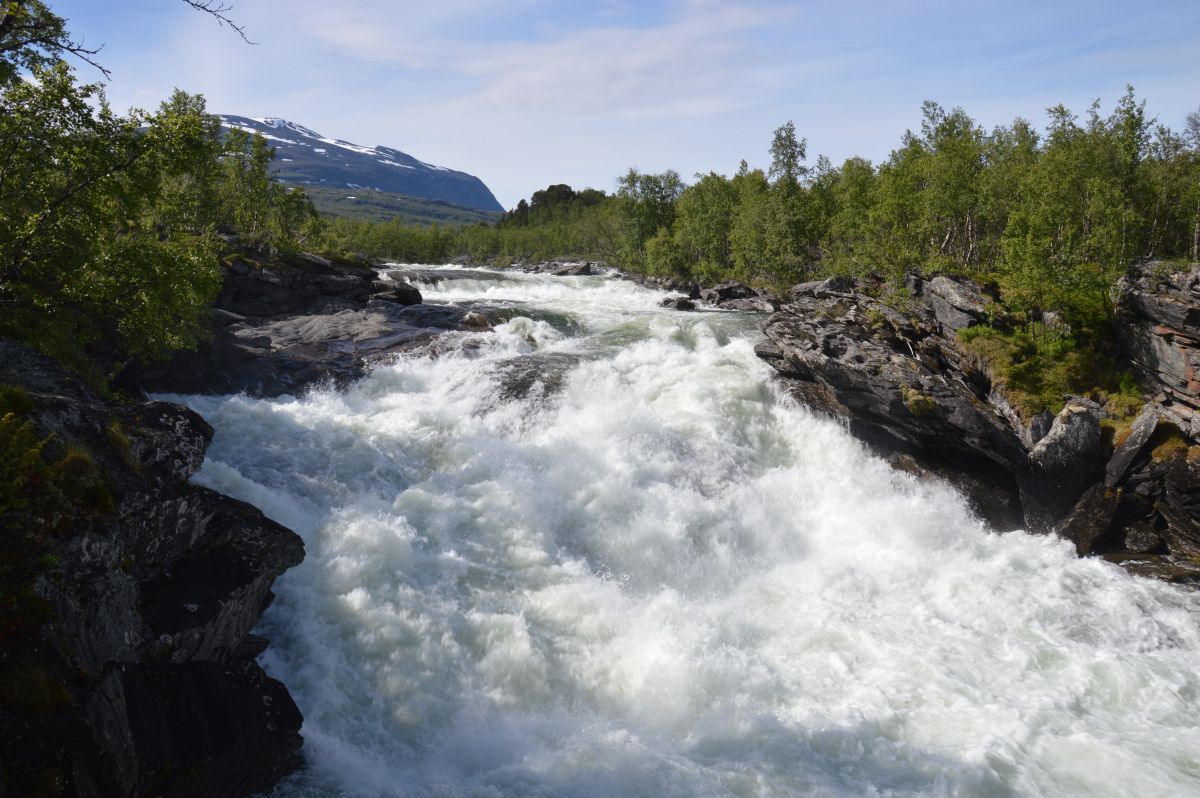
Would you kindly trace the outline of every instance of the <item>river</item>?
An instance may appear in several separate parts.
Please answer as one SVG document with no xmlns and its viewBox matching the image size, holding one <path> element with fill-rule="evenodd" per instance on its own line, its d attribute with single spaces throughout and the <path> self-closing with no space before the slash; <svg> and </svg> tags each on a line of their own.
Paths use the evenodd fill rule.
<svg viewBox="0 0 1200 798">
<path fill-rule="evenodd" d="M 1054 538 L 989 532 L 951 489 L 891 470 L 832 421 L 811 414 L 784 396 L 753 349 L 763 317 L 732 312 L 684 313 L 655 307 L 663 295 L 617 279 L 503 273 L 420 285 L 428 301 L 473 301 L 508 310 L 494 332 L 450 334 L 433 355 L 404 357 L 348 388 L 262 401 L 241 396 L 181 398 L 215 426 L 216 437 L 196 481 L 250 502 L 304 537 L 308 559 L 280 579 L 261 630 L 273 640 L 262 663 L 291 690 L 303 713 L 307 767 L 275 792 L 283 796 L 1165 796 L 1200 795 L 1200 603 L 1195 592 L 1133 577 Z"/>
</svg>

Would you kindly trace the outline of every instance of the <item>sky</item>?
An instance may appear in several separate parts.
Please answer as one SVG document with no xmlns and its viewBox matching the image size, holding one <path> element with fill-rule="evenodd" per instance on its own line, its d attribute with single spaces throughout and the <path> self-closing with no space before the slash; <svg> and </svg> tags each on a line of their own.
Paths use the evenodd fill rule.
<svg viewBox="0 0 1200 798">
<path fill-rule="evenodd" d="M 154 108 L 176 87 L 205 96 L 211 112 L 290 119 L 330 136 L 365 145 L 384 145 L 482 178 L 506 208 L 553 182 L 610 191 L 625 170 L 734 173 L 741 159 L 765 168 L 773 129 L 790 120 L 808 141 L 809 157 L 885 159 L 907 129 L 919 129 L 922 100 L 961 107 L 987 129 L 1022 116 L 1042 126 L 1046 108 L 1061 103 L 1082 115 L 1096 98 L 1106 114 L 1131 83 L 1153 117 L 1177 130 L 1200 103 L 1200 2 L 1190 0 L 997 2 L 889 0 L 826 2 L 559 0 L 426 0 L 422 3 L 363 0 L 226 0 L 253 45 L 177 0 L 47 0 L 75 37 L 104 48 L 98 58 L 112 72 L 106 91 L 115 109 Z M 103 76 L 80 64 L 80 75 L 92 82 Z"/>
</svg>

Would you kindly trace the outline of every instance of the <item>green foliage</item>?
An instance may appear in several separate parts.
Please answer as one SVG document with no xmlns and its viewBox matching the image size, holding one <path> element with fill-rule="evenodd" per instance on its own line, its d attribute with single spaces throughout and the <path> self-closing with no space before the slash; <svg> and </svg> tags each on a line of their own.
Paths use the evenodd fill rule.
<svg viewBox="0 0 1200 798">
<path fill-rule="evenodd" d="M 1066 394 L 1091 395 L 1105 404 L 1108 412 L 1116 418 L 1130 417 L 1140 409 L 1143 399 L 1133 377 L 1119 367 L 1107 320 L 1102 317 L 1092 319 L 1095 326 L 1069 330 L 1059 327 L 1048 327 L 1040 322 L 1020 323 L 1006 326 L 980 325 L 959 331 L 959 339 L 964 348 L 982 360 L 994 381 L 1022 417 L 1028 420 L 1044 410 L 1058 411 Z"/>
<path fill-rule="evenodd" d="M 263 139 L 222 141 L 218 119 L 206 112 L 203 97 L 177 91 L 153 114 L 135 110 L 124 116 L 112 112 L 99 85 L 79 84 L 62 54 L 88 55 L 66 38 L 61 21 L 38 2 L 4 4 L 0 13 L 0 288 L 0 335 L 17 338 L 84 370 L 95 355 L 118 366 L 130 358 L 152 359 L 195 344 L 207 332 L 207 310 L 219 287 L 216 228 L 225 227 L 254 245 L 273 250 L 297 245 L 315 231 L 316 215 L 302 193 L 289 191 L 270 181 L 265 170 L 272 152 Z"/>
<path fill-rule="evenodd" d="M 49 610 L 45 603 L 34 591 L 34 583 L 38 575 L 54 564 L 47 556 L 49 538 L 66 533 L 79 520 L 112 512 L 115 503 L 104 476 L 87 453 L 72 449 L 64 451 L 53 439 L 39 436 L 30 421 L 11 411 L 0 417 L 0 644 L 10 635 L 25 632 L 44 621 Z"/>
</svg>

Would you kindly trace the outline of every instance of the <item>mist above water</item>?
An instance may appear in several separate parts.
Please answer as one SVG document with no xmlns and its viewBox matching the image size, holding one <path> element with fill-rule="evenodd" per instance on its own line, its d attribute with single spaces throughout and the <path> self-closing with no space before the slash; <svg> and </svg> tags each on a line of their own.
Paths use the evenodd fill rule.
<svg viewBox="0 0 1200 798">
<path fill-rule="evenodd" d="M 510 319 L 491 333 L 460 334 L 448 355 L 400 358 L 344 392 L 318 391 L 301 398 L 187 397 L 218 431 L 197 481 L 255 504 L 305 537 L 308 559 L 281 579 L 263 630 L 272 640 L 264 665 L 287 684 L 304 714 L 306 770 L 279 789 L 279 796 L 385 796 L 1182 795 L 1200 792 L 1200 636 L 1196 593 L 1132 577 L 1100 561 L 1075 559 L 1069 544 L 1047 537 L 990 533 L 949 488 L 894 472 L 832 422 L 813 415 L 783 397 L 752 350 L 762 318 L 733 313 L 681 313 L 656 308 L 660 294 L 603 277 L 556 278 L 514 274 L 420 286 L 428 301 L 473 301 L 507 308 Z"/>
</svg>

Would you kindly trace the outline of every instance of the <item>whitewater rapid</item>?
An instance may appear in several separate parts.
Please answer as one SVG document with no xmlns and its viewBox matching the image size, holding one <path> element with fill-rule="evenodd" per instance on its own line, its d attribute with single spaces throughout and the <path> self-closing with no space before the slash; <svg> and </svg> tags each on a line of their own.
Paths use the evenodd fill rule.
<svg viewBox="0 0 1200 798">
<path fill-rule="evenodd" d="M 1180 796 L 1200 794 L 1200 604 L 1196 593 L 1130 576 L 1053 538 L 988 532 L 952 490 L 893 471 L 832 422 L 813 415 L 783 397 L 752 350 L 763 317 L 734 313 L 683 313 L 655 307 L 662 295 L 616 279 L 507 274 L 421 285 L 428 301 L 476 302 L 508 310 L 495 332 L 451 334 L 435 356 L 405 356 L 342 392 L 318 390 L 299 398 L 179 397 L 211 422 L 217 433 L 197 482 L 251 502 L 304 537 L 308 559 L 279 580 L 261 631 L 273 640 L 262 663 L 291 690 L 303 714 L 306 768 L 276 791 L 278 796 Z M 513 383 L 518 366 L 542 378 Z"/>
</svg>

